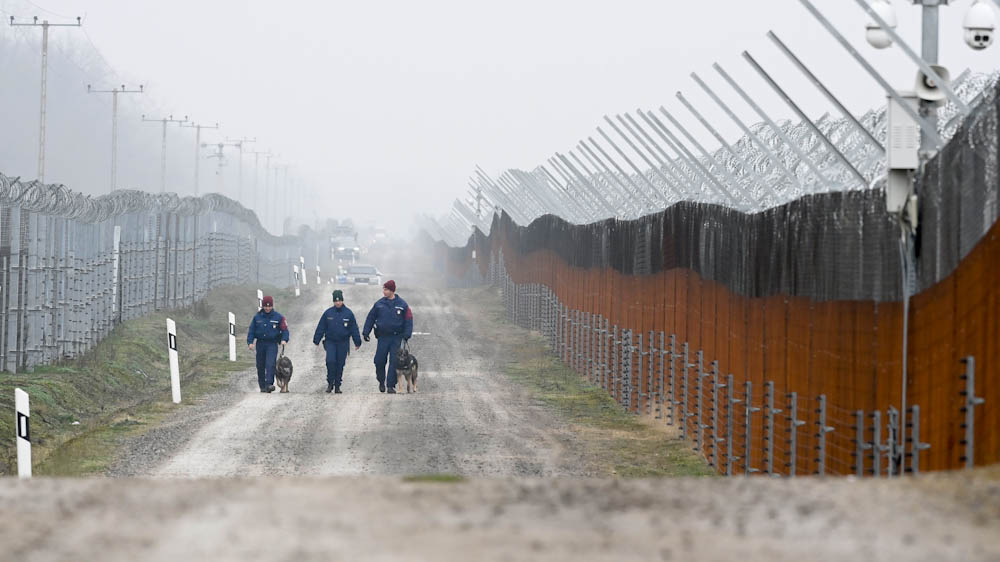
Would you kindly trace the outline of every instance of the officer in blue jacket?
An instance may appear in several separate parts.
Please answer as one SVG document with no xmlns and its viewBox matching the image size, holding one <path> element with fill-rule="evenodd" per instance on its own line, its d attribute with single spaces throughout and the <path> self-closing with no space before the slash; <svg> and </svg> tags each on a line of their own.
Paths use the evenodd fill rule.
<svg viewBox="0 0 1000 562">
<path fill-rule="evenodd" d="M 258 381 L 261 392 L 269 393 L 274 391 L 275 371 L 279 344 L 283 349 L 289 338 L 289 331 L 285 317 L 273 309 L 273 297 L 265 296 L 262 300 L 262 309 L 254 316 L 249 327 L 247 339 L 249 350 L 254 351 L 256 346 L 256 364 L 258 375 Z"/>
<path fill-rule="evenodd" d="M 411 310 L 405 301 L 395 294 L 396 284 L 392 279 L 383 284 L 384 297 L 376 302 L 368 314 L 363 332 L 364 341 L 369 341 L 369 335 L 374 327 L 378 342 L 374 362 L 380 392 L 385 392 L 388 384 L 388 393 L 392 394 L 396 392 L 397 375 L 396 371 L 397 353 L 402 341 L 411 338 L 413 327 L 413 318 Z M 387 379 L 385 370 L 387 359 L 389 366 Z"/>
<path fill-rule="evenodd" d="M 341 386 L 344 367 L 349 350 L 350 339 L 353 339 L 356 349 L 360 349 L 361 339 L 357 322 L 353 312 L 344 305 L 343 291 L 335 290 L 332 295 L 334 305 L 324 312 L 319 321 L 313 339 L 314 344 L 318 346 L 322 340 L 326 353 L 327 380 L 328 384 L 326 392 L 341 393 Z"/>
</svg>

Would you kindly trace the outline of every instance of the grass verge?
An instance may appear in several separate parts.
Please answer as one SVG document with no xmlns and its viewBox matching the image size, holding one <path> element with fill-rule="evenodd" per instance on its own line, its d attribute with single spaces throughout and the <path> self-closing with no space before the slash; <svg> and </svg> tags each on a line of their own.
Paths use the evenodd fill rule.
<svg viewBox="0 0 1000 562">
<path fill-rule="evenodd" d="M 505 357 L 504 371 L 515 383 L 527 390 L 538 401 L 557 413 L 581 439 L 598 471 L 608 476 L 629 477 L 716 476 L 715 472 L 690 444 L 661 423 L 628 413 L 606 391 L 563 365 L 551 352 L 545 339 L 538 333 L 525 330 L 506 322 L 501 298 L 495 289 L 465 289 L 467 306 L 480 309 L 480 317 L 488 319 L 487 339 L 499 348 L 501 357 Z"/>
<path fill-rule="evenodd" d="M 176 321 L 183 403 L 190 403 L 225 384 L 229 373 L 249 369 L 253 364 L 252 356 L 245 350 L 245 330 L 256 307 L 256 287 L 234 286 L 214 290 L 203 300 L 189 308 L 154 313 L 123 323 L 89 352 L 82 357 L 16 374 L 0 371 L 0 411 L 11 413 L 0 417 L 0 474 L 16 473 L 16 450 L 14 442 L 13 396 L 15 386 L 24 390 L 30 395 L 33 472 L 38 475 L 75 476 L 103 473 L 109 465 L 123 438 L 140 433 L 177 409 L 171 402 L 169 369 L 166 348 L 165 320 L 168 316 Z M 228 361 L 228 311 L 237 314 L 237 362 Z M 272 290 L 276 302 L 295 303 L 291 290 Z M 280 310 L 287 315 L 286 306 Z"/>
</svg>

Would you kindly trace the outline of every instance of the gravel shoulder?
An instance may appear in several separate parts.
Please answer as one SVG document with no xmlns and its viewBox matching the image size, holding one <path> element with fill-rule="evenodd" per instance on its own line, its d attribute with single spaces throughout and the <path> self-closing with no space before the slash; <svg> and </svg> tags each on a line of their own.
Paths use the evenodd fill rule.
<svg viewBox="0 0 1000 562">
<path fill-rule="evenodd" d="M 522 560 L 575 561 L 579 560 L 840 561 L 845 560 L 1000 561 L 1000 472 L 988 473 L 966 473 L 897 480 L 814 479 L 776 480 L 760 478 L 631 480 L 571 478 L 476 479 L 452 484 L 414 483 L 388 477 L 275 478 L 166 480 L 130 479 L 0 480 L 0 542 L 6 559 L 199 560 Z"/>
</svg>

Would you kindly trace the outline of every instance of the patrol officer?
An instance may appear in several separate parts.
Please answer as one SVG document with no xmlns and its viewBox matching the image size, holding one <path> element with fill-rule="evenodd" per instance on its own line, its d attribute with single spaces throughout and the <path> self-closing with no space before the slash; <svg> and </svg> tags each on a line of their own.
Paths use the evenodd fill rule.
<svg viewBox="0 0 1000 562">
<path fill-rule="evenodd" d="M 413 318 L 411 310 L 405 301 L 395 294 L 396 284 L 392 279 L 383 284 L 384 297 L 376 302 L 368 314 L 363 332 L 364 341 L 369 341 L 369 335 L 374 327 L 378 342 L 374 362 L 380 392 L 385 392 L 388 384 L 388 393 L 394 394 L 397 381 L 396 366 L 398 350 L 402 340 L 407 340 L 411 337 L 413 328 Z M 386 379 L 386 365 L 388 359 L 388 379 Z"/>
<path fill-rule="evenodd" d="M 361 345 L 361 339 L 357 322 L 353 312 L 344 305 L 343 291 L 335 290 L 332 295 L 334 305 L 324 312 L 319 321 L 313 339 L 314 344 L 318 346 L 322 340 L 326 353 L 327 381 L 328 385 L 326 391 L 340 394 L 344 366 L 349 350 L 350 339 L 353 339 L 357 351 Z"/>
<path fill-rule="evenodd" d="M 262 309 L 254 316 L 249 327 L 247 339 L 248 346 L 251 351 L 256 350 L 256 364 L 258 375 L 258 381 L 261 392 L 269 393 L 274 391 L 275 371 L 279 344 L 283 350 L 289 339 L 289 331 L 285 317 L 273 309 L 273 296 L 265 296 L 262 300 Z"/>
</svg>

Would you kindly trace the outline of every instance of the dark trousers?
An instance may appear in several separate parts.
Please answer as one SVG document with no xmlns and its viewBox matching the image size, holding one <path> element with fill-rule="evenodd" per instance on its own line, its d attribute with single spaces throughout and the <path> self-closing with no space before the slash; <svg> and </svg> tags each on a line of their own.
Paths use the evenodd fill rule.
<svg viewBox="0 0 1000 562">
<path fill-rule="evenodd" d="M 342 383 L 343 372 L 346 360 L 349 352 L 350 342 L 348 339 L 343 341 L 326 341 L 324 345 L 326 353 L 327 383 L 339 387 Z"/>
<path fill-rule="evenodd" d="M 397 352 L 401 344 L 402 338 L 400 335 L 384 335 L 379 338 L 375 355 L 374 362 L 376 369 L 376 376 L 379 382 L 385 382 L 389 388 L 395 388 L 397 381 L 396 364 L 397 366 Z M 386 379 L 386 365 L 388 359 L 388 379 Z"/>
<path fill-rule="evenodd" d="M 256 345 L 256 364 L 260 389 L 264 389 L 274 384 L 275 378 L 276 363 L 278 350 L 278 343 L 273 341 L 265 341 L 257 340 Z"/>
</svg>

